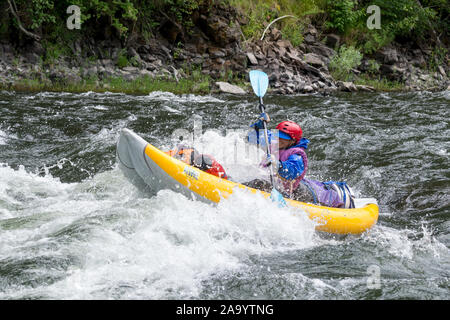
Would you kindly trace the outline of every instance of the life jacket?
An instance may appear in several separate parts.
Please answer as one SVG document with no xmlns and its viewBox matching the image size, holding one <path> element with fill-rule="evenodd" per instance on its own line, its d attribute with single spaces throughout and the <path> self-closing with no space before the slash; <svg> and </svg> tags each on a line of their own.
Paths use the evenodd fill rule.
<svg viewBox="0 0 450 320">
<path fill-rule="evenodd" d="M 188 147 L 184 145 L 181 145 L 176 148 L 165 153 L 177 159 L 182 161 L 187 164 L 195 167 L 203 171 L 216 176 L 225 179 L 229 179 L 224 169 L 211 155 L 205 154 L 200 154 L 198 151 L 191 147 Z"/>
<path fill-rule="evenodd" d="M 286 179 L 277 174 L 277 178 L 278 178 L 282 185 L 284 190 L 291 196 L 293 192 L 298 186 L 305 176 L 308 168 L 308 158 L 304 148 L 295 146 L 287 149 L 283 149 L 279 151 L 279 161 L 286 161 L 291 155 L 296 154 L 302 158 L 304 166 L 304 169 L 301 175 L 291 180 Z"/>
<path fill-rule="evenodd" d="M 285 193 L 291 197 L 296 188 L 302 183 L 309 189 L 314 199 L 314 204 L 317 204 L 331 207 L 350 208 L 355 208 L 353 191 L 351 189 L 345 182 L 334 182 L 336 181 L 322 182 L 304 178 L 308 168 L 308 158 L 304 148 L 296 146 L 290 148 L 281 150 L 279 152 L 279 161 L 286 161 L 291 155 L 296 154 L 302 157 L 304 169 L 301 175 L 294 179 L 290 180 L 283 178 L 277 173 L 278 182 L 282 185 Z"/>
</svg>

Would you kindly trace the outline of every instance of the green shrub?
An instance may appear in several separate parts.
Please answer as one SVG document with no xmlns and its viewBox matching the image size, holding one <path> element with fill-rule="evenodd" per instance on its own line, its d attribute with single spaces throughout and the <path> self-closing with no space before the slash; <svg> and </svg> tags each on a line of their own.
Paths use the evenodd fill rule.
<svg viewBox="0 0 450 320">
<path fill-rule="evenodd" d="M 347 47 L 344 45 L 340 47 L 338 54 L 334 56 L 330 62 L 329 67 L 332 75 L 335 79 L 345 81 L 350 79 L 351 75 L 351 70 L 359 66 L 362 59 L 362 55 L 359 50 L 351 46 Z"/>
<path fill-rule="evenodd" d="M 130 64 L 126 55 L 122 51 L 118 56 L 116 64 L 119 68 L 123 68 L 129 66 Z"/>
<path fill-rule="evenodd" d="M 337 30 L 339 32 L 344 33 L 351 28 L 354 27 L 361 13 L 356 10 L 357 0 L 327 0 L 327 12 L 330 19 L 324 24 L 328 28 Z"/>
<path fill-rule="evenodd" d="M 304 28 L 302 24 L 298 23 L 298 21 L 294 21 L 296 22 L 286 24 L 282 29 L 282 34 L 283 38 L 289 40 L 294 47 L 296 47 L 300 45 L 303 41 L 303 32 Z"/>
<path fill-rule="evenodd" d="M 380 66 L 380 64 L 375 60 L 372 59 L 368 60 L 368 68 L 367 72 L 370 74 L 377 74 L 379 70 Z"/>
</svg>

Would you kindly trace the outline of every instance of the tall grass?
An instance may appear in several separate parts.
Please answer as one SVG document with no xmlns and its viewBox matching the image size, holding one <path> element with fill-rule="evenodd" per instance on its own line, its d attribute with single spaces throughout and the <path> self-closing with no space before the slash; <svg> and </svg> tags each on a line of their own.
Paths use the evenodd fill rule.
<svg viewBox="0 0 450 320">
<path fill-rule="evenodd" d="M 183 78 L 178 81 L 170 79 L 157 79 L 147 76 L 141 76 L 133 80 L 127 80 L 120 77 L 113 77 L 100 81 L 93 79 L 85 79 L 79 82 L 73 83 L 57 83 L 47 82 L 36 79 L 24 79 L 17 81 L 12 85 L 0 84 L 0 90 L 12 90 L 20 92 L 39 92 L 43 91 L 58 92 L 67 92 L 78 93 L 90 91 L 97 92 L 113 92 L 140 95 L 155 91 L 160 91 L 171 92 L 175 94 L 184 94 L 188 93 L 199 94 L 208 94 L 210 91 L 210 79 L 206 75 L 198 79 L 187 79 Z"/>
</svg>

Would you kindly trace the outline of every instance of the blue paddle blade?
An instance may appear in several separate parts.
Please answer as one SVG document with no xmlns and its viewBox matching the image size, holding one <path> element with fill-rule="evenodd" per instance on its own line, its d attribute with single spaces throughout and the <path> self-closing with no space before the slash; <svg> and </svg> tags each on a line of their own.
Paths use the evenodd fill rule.
<svg viewBox="0 0 450 320">
<path fill-rule="evenodd" d="M 274 188 L 273 187 L 270 197 L 272 201 L 277 203 L 280 208 L 284 207 L 287 205 L 286 202 L 283 197 L 281 193 Z"/>
<path fill-rule="evenodd" d="M 253 89 L 255 93 L 258 97 L 262 97 L 264 96 L 266 92 L 268 87 L 269 81 L 267 74 L 259 70 L 251 70 L 249 74 L 251 84 Z"/>
</svg>

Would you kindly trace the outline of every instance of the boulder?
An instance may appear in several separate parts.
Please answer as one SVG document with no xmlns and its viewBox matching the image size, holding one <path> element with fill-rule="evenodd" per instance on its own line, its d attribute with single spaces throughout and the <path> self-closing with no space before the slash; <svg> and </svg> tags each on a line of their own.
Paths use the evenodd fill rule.
<svg viewBox="0 0 450 320">
<path fill-rule="evenodd" d="M 313 92 L 314 90 L 314 89 L 311 85 L 307 85 L 305 86 L 301 89 L 305 92 L 310 93 L 308 92 Z"/>
<path fill-rule="evenodd" d="M 387 77 L 392 80 L 400 80 L 404 77 L 406 70 L 405 68 L 401 68 L 395 65 L 384 64 L 382 65 L 381 65 L 379 70 L 381 74 L 386 76 Z"/>
<path fill-rule="evenodd" d="M 325 67 L 325 65 L 324 61 L 322 61 L 318 55 L 314 53 L 309 53 L 304 55 L 304 61 L 309 64 L 316 67 Z"/>
<path fill-rule="evenodd" d="M 309 24 L 306 30 L 305 34 L 309 34 L 314 36 L 314 38 L 317 34 L 317 29 L 311 24 Z"/>
<path fill-rule="evenodd" d="M 333 49 L 336 49 L 340 44 L 340 38 L 338 35 L 334 34 L 328 34 L 325 38 L 325 44 L 329 47 Z"/>
<path fill-rule="evenodd" d="M 287 48 L 292 48 L 292 45 L 289 40 L 278 40 L 276 43 L 276 44 L 278 47 Z"/>
<path fill-rule="evenodd" d="M 208 51 L 211 57 L 220 58 L 222 58 L 226 56 L 226 52 L 222 49 L 217 47 L 210 47 L 209 46 Z"/>
<path fill-rule="evenodd" d="M 258 63 L 258 61 L 253 53 L 249 52 L 247 52 L 246 55 L 251 65 L 257 65 Z"/>
<path fill-rule="evenodd" d="M 37 54 L 33 52 L 26 52 L 24 55 L 25 58 L 27 62 L 33 65 L 38 64 L 40 60 L 40 56 Z"/>
<path fill-rule="evenodd" d="M 312 46 L 308 46 L 307 49 L 309 52 L 314 53 L 319 56 L 326 58 L 328 60 L 332 58 L 336 53 L 336 51 L 324 45 L 310 45 Z"/>
<path fill-rule="evenodd" d="M 375 88 L 370 86 L 364 85 L 357 85 L 355 86 L 358 91 L 370 92 L 374 92 L 375 90 Z"/>
<path fill-rule="evenodd" d="M 246 94 L 246 92 L 241 88 L 235 85 L 230 84 L 226 82 L 222 82 L 218 81 L 220 82 L 215 82 L 215 83 L 219 88 L 220 91 L 224 93 L 239 94 Z"/>
<path fill-rule="evenodd" d="M 337 84 L 339 89 L 342 91 L 351 92 L 357 91 L 357 87 L 351 82 L 347 82 L 339 81 Z"/>
<path fill-rule="evenodd" d="M 317 41 L 316 40 L 315 36 L 311 35 L 312 34 L 307 34 L 304 38 L 304 42 L 307 44 L 313 44 Z"/>
<path fill-rule="evenodd" d="M 276 28 L 273 28 L 270 34 L 272 39 L 272 41 L 277 41 L 281 39 L 282 35 L 280 31 Z"/>
<path fill-rule="evenodd" d="M 384 62 L 386 64 L 390 64 L 390 65 L 394 64 L 399 61 L 397 50 L 394 48 L 384 48 L 384 49 L 378 52 L 377 51 L 376 57 L 380 60 Z"/>
</svg>

